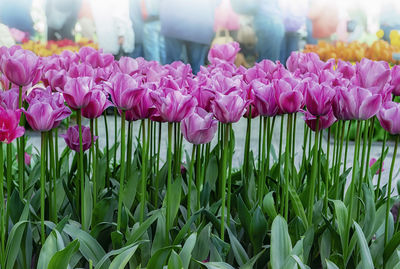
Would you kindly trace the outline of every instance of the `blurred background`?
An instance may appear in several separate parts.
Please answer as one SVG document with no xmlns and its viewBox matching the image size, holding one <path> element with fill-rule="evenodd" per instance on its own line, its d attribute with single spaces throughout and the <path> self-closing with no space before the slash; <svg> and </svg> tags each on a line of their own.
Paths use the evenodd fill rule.
<svg viewBox="0 0 400 269">
<path fill-rule="evenodd" d="M 143 57 L 147 60 L 155 60 L 164 64 L 179 60 L 190 63 L 195 74 L 203 64 L 207 64 L 206 55 L 211 45 L 234 41 L 240 42 L 241 52 L 236 60 L 238 65 L 249 66 L 263 59 L 278 60 L 284 64 L 291 52 L 299 50 L 318 53 L 323 60 L 331 58 L 358 61 L 364 57 L 376 60 L 384 60 L 396 65 L 400 44 L 400 0 L 339 0 L 335 1 L 325 0 L 112 0 L 0 0 L 0 46 L 11 46 L 19 43 L 26 49 L 30 49 L 42 56 L 47 56 L 67 50 L 77 50 L 83 46 L 91 46 L 113 54 L 117 58 L 122 56 Z"/>
</svg>

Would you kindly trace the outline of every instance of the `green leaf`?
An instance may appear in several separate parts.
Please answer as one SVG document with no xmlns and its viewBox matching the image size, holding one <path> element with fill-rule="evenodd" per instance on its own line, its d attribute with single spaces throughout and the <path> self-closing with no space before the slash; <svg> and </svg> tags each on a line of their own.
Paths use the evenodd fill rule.
<svg viewBox="0 0 400 269">
<path fill-rule="evenodd" d="M 235 268 L 228 264 L 223 262 L 203 262 L 195 261 L 198 263 L 204 266 L 208 269 L 235 269 Z"/>
<path fill-rule="evenodd" d="M 150 259 L 148 263 L 146 268 L 163 268 L 164 265 L 166 265 L 167 259 L 169 255 L 173 249 L 178 249 L 179 247 L 180 246 L 173 245 L 172 246 L 168 246 L 160 249 L 155 252 Z"/>
<path fill-rule="evenodd" d="M 57 229 L 53 229 L 53 230 L 47 238 L 42 248 L 41 249 L 39 256 L 37 268 L 40 269 L 47 269 L 52 258 L 57 252 L 64 249 L 65 248 L 63 239 L 61 235 Z"/>
<path fill-rule="evenodd" d="M 369 250 L 368 245 L 363 232 L 360 226 L 355 222 L 354 223 L 354 224 L 356 231 L 358 241 L 360 249 L 361 258 L 362 262 L 362 267 L 365 269 L 369 269 L 369 268 L 373 269 L 374 267 L 374 265 L 372 259 L 371 254 Z"/>
<path fill-rule="evenodd" d="M 303 223 L 305 229 L 307 229 L 308 225 L 308 222 L 303 205 L 296 191 L 291 184 L 288 185 L 290 197 L 294 211 L 297 216 L 299 216 Z"/>
<path fill-rule="evenodd" d="M 153 215 L 146 219 L 130 237 L 127 241 L 128 241 L 127 244 L 131 244 L 135 242 L 141 238 L 142 236 L 148 229 L 152 224 L 159 216 L 161 214 L 161 210 L 156 210 Z"/>
<path fill-rule="evenodd" d="M 235 257 L 235 259 L 240 266 L 241 266 L 246 263 L 249 259 L 249 258 L 246 252 L 238 240 L 232 233 L 228 227 L 227 228 L 227 229 L 229 237 L 231 244 L 232 249 Z"/>
<path fill-rule="evenodd" d="M 339 267 L 331 261 L 330 260 L 326 260 L 327 268 L 328 269 L 339 269 Z"/>
<path fill-rule="evenodd" d="M 168 263 L 168 269 L 182 269 L 183 267 L 182 261 L 179 255 L 173 250 L 172 250 Z"/>
<path fill-rule="evenodd" d="M 134 245 L 128 248 L 121 253 L 116 256 L 109 267 L 109 269 L 124 269 L 126 265 L 129 261 L 137 249 L 139 245 L 140 244 L 134 244 Z"/>
<path fill-rule="evenodd" d="M 342 249 L 345 249 L 345 244 L 348 244 L 347 240 L 349 239 L 345 238 L 348 233 L 347 232 L 347 226 L 346 224 L 348 216 L 348 212 L 346 207 L 344 203 L 343 202 L 338 200 L 333 200 L 334 205 L 336 214 L 336 221 L 338 226 L 338 230 L 341 241 L 342 247 Z"/>
<path fill-rule="evenodd" d="M 302 269 L 308 269 L 309 267 L 303 263 L 303 261 L 298 257 L 300 256 L 294 255 L 289 256 L 294 260 L 295 260 L 298 266 Z"/>
<path fill-rule="evenodd" d="M 102 247 L 91 235 L 75 226 L 71 224 L 66 224 L 63 231 L 75 240 L 78 239 L 80 243 L 79 249 L 82 254 L 86 259 L 87 261 L 92 260 L 94 267 L 106 254 Z M 106 264 L 109 265 L 109 261 L 107 261 Z"/>
<path fill-rule="evenodd" d="M 386 260 L 390 259 L 389 258 L 400 244 L 400 232 L 397 232 L 391 239 L 387 244 L 384 249 L 383 259 Z"/>
<path fill-rule="evenodd" d="M 266 250 L 267 249 L 264 249 L 262 250 L 256 255 L 249 260 L 244 264 L 241 267 L 240 265 L 240 269 L 253 269 L 255 264 L 257 261 Z"/>
<path fill-rule="evenodd" d="M 6 269 L 13 269 L 16 259 L 21 248 L 21 242 L 24 232 L 26 226 L 28 222 L 26 221 L 20 221 L 15 224 L 11 230 L 6 246 Z"/>
<path fill-rule="evenodd" d="M 171 204 L 169 205 L 171 209 L 170 208 L 170 213 L 172 213 L 168 216 L 170 217 L 169 222 L 171 224 L 173 224 L 178 212 L 180 205 L 181 199 L 182 177 L 178 177 L 172 184 L 171 189 L 171 197 L 172 195 L 173 199 L 171 199 Z"/>
<path fill-rule="evenodd" d="M 197 238 L 197 233 L 192 233 L 187 239 L 181 251 L 180 251 L 179 255 L 182 261 L 182 264 L 184 269 L 188 269 L 189 267 L 190 262 L 191 258 L 191 254 L 195 246 L 195 245 Z"/>
<path fill-rule="evenodd" d="M 72 257 L 79 248 L 79 240 L 75 240 L 68 245 L 68 246 L 61 250 L 55 253 L 52 257 L 47 268 L 50 269 L 67 269 L 70 261 Z"/>
<path fill-rule="evenodd" d="M 250 228 L 250 238 L 253 245 L 253 250 L 256 250 L 253 252 L 259 252 L 261 249 L 264 240 L 267 234 L 268 226 L 267 220 L 265 219 L 264 215 L 261 210 L 260 207 L 257 207 L 253 214 L 251 221 Z"/>
<path fill-rule="evenodd" d="M 288 233 L 288 229 L 287 224 L 284 218 L 279 215 L 274 219 L 272 224 L 271 233 L 271 250 L 270 254 L 271 268 L 274 269 L 281 269 L 285 263 L 286 260 L 289 256 L 292 250 L 292 246 L 290 238 Z"/>
<path fill-rule="evenodd" d="M 89 228 L 91 224 L 92 219 L 93 201 L 92 186 L 92 182 L 89 181 L 86 177 L 85 184 L 84 196 L 85 202 L 85 223 L 86 227 L 82 227 L 85 229 L 83 230 L 89 230 Z"/>
<path fill-rule="evenodd" d="M 119 255 L 125 252 L 127 252 L 125 255 L 131 253 L 129 252 L 133 252 L 132 255 L 133 255 L 139 245 L 146 241 L 139 241 L 128 245 L 119 249 L 113 250 L 108 253 L 96 264 L 95 269 L 106 268 L 108 268 L 105 263 L 108 261 L 111 256 Z M 121 258 L 125 256 L 120 256 L 122 257 Z"/>
<path fill-rule="evenodd" d="M 250 229 L 251 217 L 250 213 L 241 196 L 239 195 L 238 199 L 237 200 L 238 214 L 240 221 L 241 224 L 244 228 L 246 232 L 250 237 Z"/>
<path fill-rule="evenodd" d="M 363 231 L 365 235 L 367 241 L 368 241 L 372 238 L 376 214 L 375 206 L 374 195 L 373 191 L 366 185 L 368 184 L 363 184 L 363 186 L 362 186 L 365 199 L 365 216 L 363 226 Z"/>
<path fill-rule="evenodd" d="M 205 178 L 205 182 L 207 182 L 210 184 L 211 188 L 215 193 L 216 189 L 216 183 L 218 176 L 218 163 L 217 159 L 215 155 L 212 155 L 210 159 L 209 160 L 206 170 Z"/>
<path fill-rule="evenodd" d="M 265 196 L 263 200 L 263 211 L 272 219 L 276 219 L 274 218 L 278 215 L 277 214 L 275 207 L 275 204 L 273 196 L 273 192 L 272 191 L 265 195 Z"/>
</svg>

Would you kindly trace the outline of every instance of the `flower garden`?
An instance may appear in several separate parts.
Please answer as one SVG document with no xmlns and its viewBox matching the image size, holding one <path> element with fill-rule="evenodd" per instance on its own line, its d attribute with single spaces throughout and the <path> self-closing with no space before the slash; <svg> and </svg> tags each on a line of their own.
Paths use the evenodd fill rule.
<svg viewBox="0 0 400 269">
<path fill-rule="evenodd" d="M 1 91 L 0 96 L 0 179 L 3 183 L 0 189 L 0 268 L 231 268 L 400 268 L 400 223 L 396 207 L 399 197 L 396 190 L 398 166 L 396 160 L 400 128 L 400 106 L 395 97 L 400 95 L 400 68 L 381 61 L 363 59 L 355 64 L 333 58 L 323 62 L 316 53 L 293 52 L 285 65 L 265 60 L 250 68 L 236 67 L 234 61 L 239 49 L 237 42 L 213 46 L 208 55 L 209 64 L 194 76 L 189 65 L 177 62 L 167 65 L 125 57 L 117 61 L 112 56 L 85 45 L 76 52 L 67 50 L 44 58 L 20 47 L 0 48 Z M 379 123 L 385 131 L 380 158 L 370 161 L 375 127 Z M 237 146 L 233 126 L 240 121 L 245 121 L 245 143 Z M 28 128 L 41 135 L 40 149 L 32 149 Z M 239 146 L 244 148 L 239 165 L 233 165 L 233 156 Z M 390 164 L 388 179 L 382 176 L 384 161 Z M 355 142 L 350 141 L 350 128 L 356 129 Z M 272 144 L 274 133 L 279 133 L 279 145 Z M 296 132 L 299 121 L 305 127 L 302 134 Z M 99 135 L 99 125 L 106 127 L 105 137 Z M 296 145 L 296 138 L 303 135 L 303 144 Z M 162 138 L 168 142 L 163 150 Z M 347 165 L 350 156 L 354 164 Z M 115 132 L 113 140 L 107 135 Z M 396 142 L 387 141 L 389 136 Z"/>
</svg>

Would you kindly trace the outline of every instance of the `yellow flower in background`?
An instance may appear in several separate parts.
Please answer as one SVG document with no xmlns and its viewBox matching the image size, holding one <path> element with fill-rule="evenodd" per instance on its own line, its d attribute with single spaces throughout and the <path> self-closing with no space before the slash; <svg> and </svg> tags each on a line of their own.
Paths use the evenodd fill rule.
<svg viewBox="0 0 400 269">
<path fill-rule="evenodd" d="M 30 40 L 20 45 L 24 49 L 33 51 L 36 54 L 43 57 L 50 56 L 54 54 L 61 54 L 63 51 L 68 50 L 72 51 L 77 52 L 81 47 L 88 46 L 98 49 L 98 45 L 91 40 L 82 38 L 78 42 L 74 42 L 69 40 L 51 41 L 47 43 L 35 42 Z"/>
<path fill-rule="evenodd" d="M 384 31 L 381 29 L 377 31 L 376 36 L 380 39 L 382 39 L 384 35 Z"/>
</svg>

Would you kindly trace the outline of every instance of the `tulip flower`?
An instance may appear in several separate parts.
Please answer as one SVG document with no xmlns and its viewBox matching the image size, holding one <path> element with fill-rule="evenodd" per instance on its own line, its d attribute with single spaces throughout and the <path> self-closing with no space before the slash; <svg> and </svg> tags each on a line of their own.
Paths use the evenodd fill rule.
<svg viewBox="0 0 400 269">
<path fill-rule="evenodd" d="M 188 116 L 182 121 L 181 128 L 182 133 L 187 141 L 193 144 L 205 144 L 211 142 L 216 132 L 218 127 L 217 122 L 213 117 L 213 113 L 208 113 L 203 108 L 197 107 L 192 114 Z"/>
<path fill-rule="evenodd" d="M 252 84 L 253 89 L 255 94 L 254 105 L 260 114 L 261 116 L 272 117 L 278 114 L 279 108 L 275 98 L 275 91 L 272 83 L 268 84 L 261 83 L 260 81 L 254 81 Z"/>
<path fill-rule="evenodd" d="M 82 116 L 89 119 L 92 119 L 100 117 L 104 111 L 106 109 L 111 106 L 112 106 L 112 103 L 107 99 L 108 94 L 106 95 L 103 91 L 99 90 L 93 90 L 88 104 L 86 107 L 82 108 Z"/>
<path fill-rule="evenodd" d="M 153 103 L 153 101 L 150 95 L 151 91 L 147 90 L 146 90 L 143 96 L 139 99 L 137 104 L 131 109 L 126 111 L 126 120 L 129 121 L 134 121 L 142 119 L 146 119 L 149 118 L 157 112 L 157 111 Z"/>
<path fill-rule="evenodd" d="M 377 116 L 382 127 L 391 134 L 396 135 L 400 134 L 400 104 L 390 101 L 391 102 L 384 103 L 378 113 Z"/>
<path fill-rule="evenodd" d="M 319 116 L 318 129 L 319 130 L 323 130 L 328 128 L 334 124 L 337 120 L 334 115 L 332 110 L 331 109 L 328 113 L 322 116 Z M 312 114 L 308 111 L 304 111 L 304 118 L 305 122 L 310 129 L 314 131 L 316 131 L 317 121 L 318 117 Z"/>
<path fill-rule="evenodd" d="M 5 108 L 8 109 L 13 110 L 17 110 L 19 105 L 19 89 L 17 88 L 12 88 L 12 89 L 4 91 L 0 91 L 0 105 Z"/>
<path fill-rule="evenodd" d="M 79 127 L 80 126 L 76 125 L 75 126 L 69 127 L 66 134 L 59 135 L 63 137 L 68 147 L 76 152 L 80 152 L 79 135 Z M 92 143 L 92 139 L 91 135 L 90 128 L 85 126 L 82 126 L 82 143 L 83 151 L 87 150 L 91 147 Z M 93 142 L 97 140 L 97 136 L 92 137 L 94 138 Z"/>
<path fill-rule="evenodd" d="M 364 120 L 368 119 L 372 117 L 379 111 L 382 101 L 382 96 L 379 94 L 374 94 L 370 91 L 364 88 L 353 86 L 349 89 L 342 87 L 337 87 L 337 91 L 332 103 L 332 106 L 335 117 L 340 120 Z"/>
<path fill-rule="evenodd" d="M 139 66 L 139 61 L 130 57 L 121 57 L 118 62 L 118 66 L 121 72 L 127 74 L 131 76 L 139 72 L 140 71 Z"/>
<path fill-rule="evenodd" d="M 299 84 L 295 86 L 285 80 L 273 80 L 275 91 L 275 97 L 281 113 L 285 113 L 289 114 L 297 112 L 302 108 L 304 100 L 303 94 L 301 88 L 305 85 Z"/>
<path fill-rule="evenodd" d="M 217 44 L 213 45 L 208 54 L 208 59 L 210 63 L 215 64 L 222 60 L 233 64 L 236 58 L 237 53 L 241 50 L 240 49 L 239 43 L 235 42 L 229 42 L 231 43 L 223 44 Z"/>
<path fill-rule="evenodd" d="M 400 96 L 400 67 L 398 64 L 391 69 L 391 79 L 390 84 L 392 87 L 392 92 L 394 96 Z"/>
<path fill-rule="evenodd" d="M 10 49 L 0 57 L 2 58 L 1 62 L 0 69 L 3 74 L 13 83 L 19 86 L 25 86 L 33 82 L 35 83 L 39 80 L 40 70 L 39 66 L 40 62 L 38 57 L 33 53 L 29 51 L 21 49 Z"/>
<path fill-rule="evenodd" d="M 58 89 L 63 89 L 65 85 L 67 79 L 65 70 L 59 70 L 51 69 L 42 75 L 42 79 L 45 86 L 50 86 L 54 91 Z"/>
<path fill-rule="evenodd" d="M 72 64 L 69 69 L 67 74 L 70 78 L 89 77 L 93 77 L 95 72 L 92 66 L 88 64 L 84 63 L 79 63 L 81 64 Z"/>
<path fill-rule="evenodd" d="M 0 141 L 8 144 L 10 143 L 17 138 L 22 136 L 23 135 L 25 131 L 24 127 L 20 126 L 19 127 L 19 123 L 21 115 L 21 110 L 17 109 L 17 110 L 6 109 L 0 106 Z"/>
<path fill-rule="evenodd" d="M 222 123 L 231 123 L 239 121 L 241 117 L 245 114 L 247 106 L 249 105 L 250 101 L 246 100 L 242 97 L 240 92 L 235 91 L 228 94 L 222 94 L 217 92 L 215 95 L 215 99 L 211 101 L 212 103 L 212 110 L 216 118 Z"/>
<path fill-rule="evenodd" d="M 132 77 L 126 74 L 118 73 L 112 77 L 110 82 L 108 86 L 112 101 L 117 108 L 123 110 L 129 110 L 133 108 L 138 102 L 138 101 L 143 95 L 145 91 L 143 87 L 141 87 L 138 81 Z"/>
<path fill-rule="evenodd" d="M 163 120 L 167 122 L 179 122 L 192 113 L 197 103 L 196 99 L 189 95 L 183 93 L 177 90 L 162 91 L 152 92 L 151 96 L 157 109 L 158 113 Z"/>
<path fill-rule="evenodd" d="M 57 106 L 54 100 L 49 98 L 42 100 L 36 100 L 31 103 L 30 104 L 25 114 L 28 123 L 34 131 L 46 132 L 58 126 L 62 120 L 68 117 L 71 112 L 69 108 L 64 106 Z"/>
<path fill-rule="evenodd" d="M 375 92 L 382 90 L 390 78 L 390 68 L 388 63 L 383 61 L 377 62 L 364 58 L 356 64 L 356 71 L 354 79 L 355 84 L 367 89 L 372 90 Z"/>
<path fill-rule="evenodd" d="M 305 103 L 308 111 L 315 116 L 323 116 L 327 114 L 327 113 L 331 111 L 331 102 L 334 97 L 336 92 L 329 85 L 325 84 L 319 84 L 312 82 L 308 83 L 307 91 L 305 97 Z"/>
<path fill-rule="evenodd" d="M 65 85 L 63 90 L 61 91 L 67 103 L 72 109 L 76 110 L 81 109 L 85 107 L 89 104 L 92 92 L 94 85 L 93 79 L 89 77 L 80 77 L 76 78 L 72 78 L 68 79 Z"/>
</svg>

